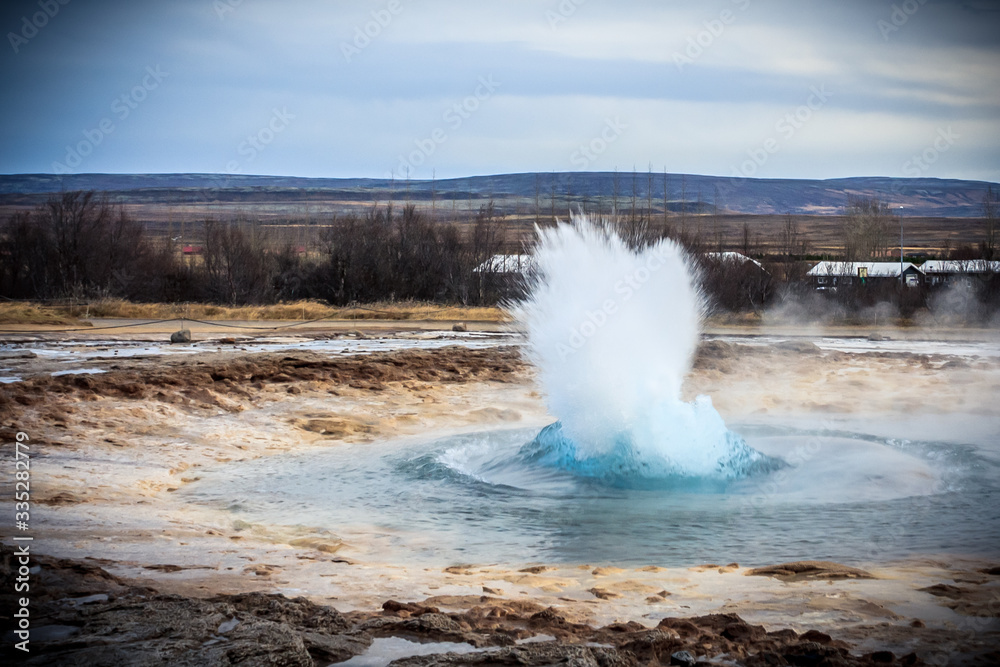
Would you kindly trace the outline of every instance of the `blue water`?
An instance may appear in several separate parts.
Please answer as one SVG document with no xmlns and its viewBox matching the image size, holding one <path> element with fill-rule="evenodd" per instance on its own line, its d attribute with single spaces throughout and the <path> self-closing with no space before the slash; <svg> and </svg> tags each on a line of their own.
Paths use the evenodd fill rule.
<svg viewBox="0 0 1000 667">
<path fill-rule="evenodd" d="M 697 480 L 637 475 L 622 470 L 611 476 L 588 474 L 587 465 L 566 461 L 565 445 L 538 444 L 539 428 L 461 434 L 441 438 L 348 445 L 220 467 L 178 492 L 190 502 L 224 511 L 233 519 L 271 527 L 275 534 L 329 531 L 348 541 L 347 555 L 376 561 L 441 563 L 612 562 L 623 564 L 676 566 L 735 561 L 748 565 L 800 559 L 828 559 L 846 562 L 888 561 L 917 554 L 946 552 L 995 557 L 1000 553 L 1000 463 L 992 442 L 895 441 L 867 433 L 860 427 L 819 431 L 786 426 L 735 426 L 751 448 L 767 453 L 739 477 Z"/>
<path fill-rule="evenodd" d="M 782 459 L 767 456 L 749 447 L 741 436 L 727 429 L 723 434 L 723 453 L 706 476 L 691 476 L 668 457 L 636 447 L 629 432 L 620 433 L 610 448 L 591 455 L 584 454 L 565 433 L 561 422 L 554 422 L 541 430 L 535 438 L 521 448 L 516 455 L 495 462 L 489 472 L 494 473 L 505 468 L 530 469 L 535 467 L 554 468 L 577 478 L 588 479 L 611 487 L 665 491 L 692 490 L 724 492 L 731 482 L 767 474 L 788 466 Z"/>
</svg>

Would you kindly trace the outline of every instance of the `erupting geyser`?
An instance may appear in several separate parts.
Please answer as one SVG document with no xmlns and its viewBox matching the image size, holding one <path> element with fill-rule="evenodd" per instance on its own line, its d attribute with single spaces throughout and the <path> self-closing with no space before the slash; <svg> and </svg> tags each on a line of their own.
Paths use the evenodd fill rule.
<svg viewBox="0 0 1000 667">
<path fill-rule="evenodd" d="M 521 452 L 532 460 L 610 482 L 689 478 L 726 480 L 782 465 L 746 445 L 742 438 L 728 429 L 707 395 L 685 403 L 680 390 L 696 350 L 705 304 L 691 260 L 675 242 L 666 239 L 636 251 L 606 227 L 579 215 L 573 222 L 542 231 L 534 255 L 536 266 L 527 297 L 513 307 L 514 316 L 527 332 L 527 354 L 537 368 L 549 410 L 561 420 L 547 427 Z"/>
</svg>

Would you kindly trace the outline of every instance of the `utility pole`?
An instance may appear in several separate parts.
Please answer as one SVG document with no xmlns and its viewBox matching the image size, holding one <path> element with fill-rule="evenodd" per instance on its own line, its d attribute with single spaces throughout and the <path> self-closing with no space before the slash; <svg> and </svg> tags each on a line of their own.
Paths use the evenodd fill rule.
<svg viewBox="0 0 1000 667">
<path fill-rule="evenodd" d="M 436 217 L 436 168 L 432 170 L 431 193 L 431 221 L 434 222 Z"/>
<path fill-rule="evenodd" d="M 900 236 L 900 287 L 904 287 L 903 266 L 904 262 L 903 261 L 904 256 L 903 245 L 903 206 L 898 206 L 899 214 Z"/>
</svg>

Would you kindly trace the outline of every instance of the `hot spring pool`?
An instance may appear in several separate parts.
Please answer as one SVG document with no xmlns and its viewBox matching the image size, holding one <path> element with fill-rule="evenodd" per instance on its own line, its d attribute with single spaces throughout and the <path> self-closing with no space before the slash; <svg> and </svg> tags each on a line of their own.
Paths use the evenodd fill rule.
<svg viewBox="0 0 1000 667">
<path fill-rule="evenodd" d="M 804 559 L 826 559 L 848 562 L 892 560 L 918 554 L 947 552 L 995 557 L 1000 549 L 1000 519 L 998 513 L 1000 466 L 993 442 L 894 440 L 846 426 L 816 430 L 792 426 L 733 425 L 750 446 L 789 465 L 733 481 L 635 483 L 592 479 L 527 460 L 522 449 L 540 430 L 536 427 L 348 445 L 220 467 L 179 491 L 189 502 L 227 512 L 235 522 L 326 530 L 345 539 L 353 549 L 348 554 L 374 561 L 442 563 L 609 562 L 634 565 L 686 566 L 712 561 L 757 564 Z"/>
<path fill-rule="evenodd" d="M 226 467 L 185 488 L 184 495 L 250 524 L 298 526 L 298 533 L 320 530 L 339 535 L 364 559 L 396 562 L 517 564 L 531 561 L 679 566 L 710 562 L 768 563 L 806 559 L 876 561 L 944 551 L 995 557 L 1000 543 L 1000 521 L 997 514 L 1000 428 L 995 417 L 940 414 L 918 440 L 884 436 L 913 431 L 912 407 L 903 402 L 892 412 L 909 421 L 887 429 L 884 418 L 840 418 L 811 414 L 806 421 L 776 417 L 759 424 L 727 425 L 707 395 L 686 402 L 682 390 L 698 345 L 701 320 L 708 308 L 695 261 L 675 241 L 664 239 L 636 248 L 622 240 L 608 224 L 579 217 L 574 223 L 541 230 L 532 255 L 537 267 L 525 298 L 510 311 L 525 333 L 524 357 L 533 365 L 548 414 L 560 417 L 559 426 L 435 436 L 423 439 L 342 446 Z"/>
</svg>

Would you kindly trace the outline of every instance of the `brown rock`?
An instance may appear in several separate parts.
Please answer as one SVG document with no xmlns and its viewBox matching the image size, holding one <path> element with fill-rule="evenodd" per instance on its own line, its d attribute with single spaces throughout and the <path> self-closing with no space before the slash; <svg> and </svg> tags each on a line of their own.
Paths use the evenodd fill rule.
<svg viewBox="0 0 1000 667">
<path fill-rule="evenodd" d="M 429 613 L 439 614 L 441 610 L 436 607 L 422 605 L 414 603 L 404 603 L 393 600 L 389 600 L 383 603 L 382 608 L 385 612 L 408 616 L 418 616 Z"/>
<path fill-rule="evenodd" d="M 658 625 L 658 628 L 665 628 L 670 629 L 676 632 L 682 637 L 695 637 L 700 634 L 699 628 L 687 619 L 669 617 L 661 620 Z"/>
<path fill-rule="evenodd" d="M 538 643 L 484 652 L 420 656 L 398 660 L 392 663 L 393 667 L 443 667 L 455 665 L 506 665 L 524 667 L 538 667 L 554 665 L 569 665 L 575 667 L 631 667 L 637 664 L 632 656 L 612 648 L 546 643 Z"/>
<path fill-rule="evenodd" d="M 619 650 L 627 651 L 647 663 L 655 661 L 660 656 L 667 656 L 683 647 L 684 643 L 674 631 L 661 629 L 637 631 L 630 636 L 627 641 L 618 646 Z"/>
<path fill-rule="evenodd" d="M 802 634 L 800 638 L 803 641 L 808 641 L 823 644 L 829 644 L 832 640 L 831 636 L 816 630 L 809 630 Z"/>
<path fill-rule="evenodd" d="M 747 643 L 761 639 L 767 635 L 766 630 L 761 626 L 750 625 L 736 614 L 711 614 L 703 616 L 690 618 L 690 621 L 699 628 L 709 630 L 729 640 L 742 643 Z"/>
<path fill-rule="evenodd" d="M 938 584 L 917 590 L 945 599 L 941 604 L 963 615 L 982 617 L 1000 617 L 1000 604 L 997 604 L 997 592 L 992 586 L 963 587 L 946 584 Z"/>
<path fill-rule="evenodd" d="M 618 598 L 622 597 L 622 595 L 618 593 L 601 588 L 596 587 L 587 590 L 591 593 L 596 597 L 600 599 L 606 600 Z"/>
<path fill-rule="evenodd" d="M 259 617 L 227 603 L 160 595 L 149 598 L 129 597 L 87 606 L 85 613 L 53 603 L 47 611 L 50 619 L 75 630 L 49 634 L 49 640 L 41 639 L 32 641 L 32 658 L 24 664 L 51 665 L 145 665 L 220 666 L 238 664 L 263 666 L 278 665 L 310 667 L 316 663 L 310 647 L 316 651 L 316 657 L 326 659 L 329 655 L 342 660 L 362 652 L 370 642 L 370 638 L 359 636 L 339 640 L 325 631 L 302 633 L 288 624 Z"/>
<path fill-rule="evenodd" d="M 191 334 L 190 330 L 186 329 L 182 329 L 175 332 L 170 335 L 170 341 L 172 344 L 187 343 L 191 343 Z"/>
<path fill-rule="evenodd" d="M 830 561 L 797 561 L 771 566 L 751 569 L 744 574 L 751 576 L 770 576 L 788 581 L 812 579 L 874 579 L 875 577 L 866 571 Z"/>
</svg>

